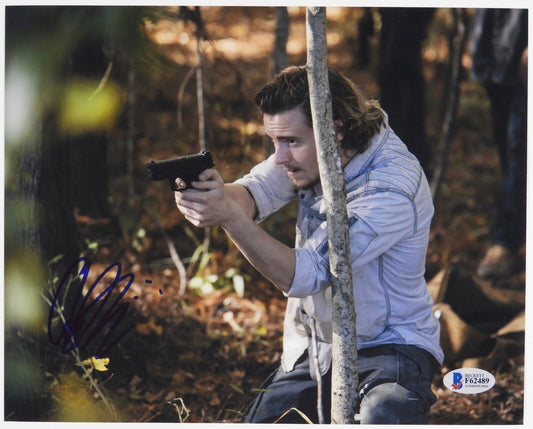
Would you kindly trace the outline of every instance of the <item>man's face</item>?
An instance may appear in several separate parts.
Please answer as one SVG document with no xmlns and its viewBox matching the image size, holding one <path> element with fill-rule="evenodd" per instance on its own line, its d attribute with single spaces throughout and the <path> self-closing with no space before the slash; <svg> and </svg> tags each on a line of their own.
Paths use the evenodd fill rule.
<svg viewBox="0 0 533 429">
<path fill-rule="evenodd" d="M 310 127 L 302 110 L 298 107 L 286 112 L 270 115 L 265 113 L 263 117 L 265 133 L 272 141 L 275 149 L 275 163 L 282 166 L 296 187 L 302 189 L 309 189 L 319 182 L 319 172 L 315 141 L 312 128 Z"/>
</svg>

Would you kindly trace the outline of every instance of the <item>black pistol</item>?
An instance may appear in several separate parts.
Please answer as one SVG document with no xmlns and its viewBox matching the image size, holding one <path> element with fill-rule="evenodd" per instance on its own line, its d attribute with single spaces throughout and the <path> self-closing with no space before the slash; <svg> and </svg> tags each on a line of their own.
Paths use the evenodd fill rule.
<svg viewBox="0 0 533 429">
<path fill-rule="evenodd" d="M 198 180 L 198 175 L 203 171 L 214 166 L 211 155 L 209 151 L 203 151 L 199 153 L 176 158 L 159 161 L 151 161 L 146 164 L 148 177 L 152 180 L 161 180 L 168 179 L 170 187 L 173 191 L 182 191 L 177 186 L 175 182 L 176 178 L 181 178 L 186 184 L 189 189 L 192 181 Z"/>
</svg>

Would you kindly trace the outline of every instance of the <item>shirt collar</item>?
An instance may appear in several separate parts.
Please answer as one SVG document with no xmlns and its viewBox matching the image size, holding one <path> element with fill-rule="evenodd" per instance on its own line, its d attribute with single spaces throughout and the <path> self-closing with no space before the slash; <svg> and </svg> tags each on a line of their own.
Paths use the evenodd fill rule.
<svg viewBox="0 0 533 429">
<path fill-rule="evenodd" d="M 388 120 L 386 115 L 383 123 L 378 134 L 374 135 L 370 141 L 368 148 L 363 153 L 355 155 L 344 168 L 344 173 L 345 181 L 349 182 L 359 175 L 363 171 L 367 168 L 368 164 L 374 159 L 375 155 L 385 142 L 390 129 L 388 125 Z"/>
<path fill-rule="evenodd" d="M 357 154 L 348 162 L 344 168 L 344 173 L 345 183 L 349 182 L 359 175 L 363 171 L 365 170 L 367 166 L 372 160 L 385 141 L 390 129 L 388 122 L 388 116 L 384 111 L 384 119 L 378 134 L 374 135 L 370 141 L 368 148 L 361 154 Z M 322 197 L 323 193 L 322 187 L 319 181 L 313 188 L 303 192 L 308 195 L 310 193 L 316 197 Z"/>
</svg>

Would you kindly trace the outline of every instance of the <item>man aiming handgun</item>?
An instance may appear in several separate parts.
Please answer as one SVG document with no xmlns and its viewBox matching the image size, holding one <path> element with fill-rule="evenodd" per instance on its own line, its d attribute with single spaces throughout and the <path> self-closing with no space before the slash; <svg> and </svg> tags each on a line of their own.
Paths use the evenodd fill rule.
<svg viewBox="0 0 533 429">
<path fill-rule="evenodd" d="M 434 210 L 428 184 L 420 164 L 388 125 L 387 116 L 376 101 L 365 99 L 353 83 L 337 71 L 329 69 L 329 81 L 332 97 L 334 126 L 342 160 L 347 196 L 352 275 L 357 318 L 359 389 L 352 394 L 360 396 L 359 419 L 361 423 L 424 423 L 429 409 L 436 399 L 431 389 L 432 377 L 444 357 L 439 342 L 439 324 L 432 312 L 432 301 L 424 279 L 425 263 L 430 224 Z M 317 423 L 317 371 L 321 373 L 325 419 L 330 420 L 332 314 L 325 207 L 321 188 L 308 91 L 307 71 L 305 67 L 290 67 L 280 73 L 258 93 L 255 100 L 263 115 L 265 134 L 271 139 L 275 152 L 241 179 L 225 184 L 215 167 L 206 169 L 189 186 L 179 178 L 175 181 L 183 190 L 175 193 L 176 205 L 187 220 L 197 227 L 221 226 L 252 265 L 287 296 L 282 359 L 280 367 L 267 381 L 245 415 L 244 422 L 273 423 L 285 414 L 281 422 L 304 423 L 297 412 L 285 413 L 294 407 Z M 295 248 L 290 247 L 271 237 L 258 223 L 295 198 L 299 201 Z M 310 359 L 308 350 L 318 350 L 318 360 Z"/>
</svg>

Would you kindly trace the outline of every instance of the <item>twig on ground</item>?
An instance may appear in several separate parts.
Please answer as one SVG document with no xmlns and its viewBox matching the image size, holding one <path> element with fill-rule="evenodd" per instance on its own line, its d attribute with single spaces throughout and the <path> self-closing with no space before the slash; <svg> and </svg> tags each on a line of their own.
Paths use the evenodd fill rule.
<svg viewBox="0 0 533 429">
<path fill-rule="evenodd" d="M 181 260 L 174 244 L 167 235 L 160 218 L 158 214 L 154 210 L 150 210 L 153 218 L 154 218 L 162 235 L 166 242 L 170 255 L 172 261 L 176 267 L 178 271 L 180 280 L 179 296 L 182 296 L 185 292 L 187 284 L 187 278 L 185 266 Z"/>
</svg>

